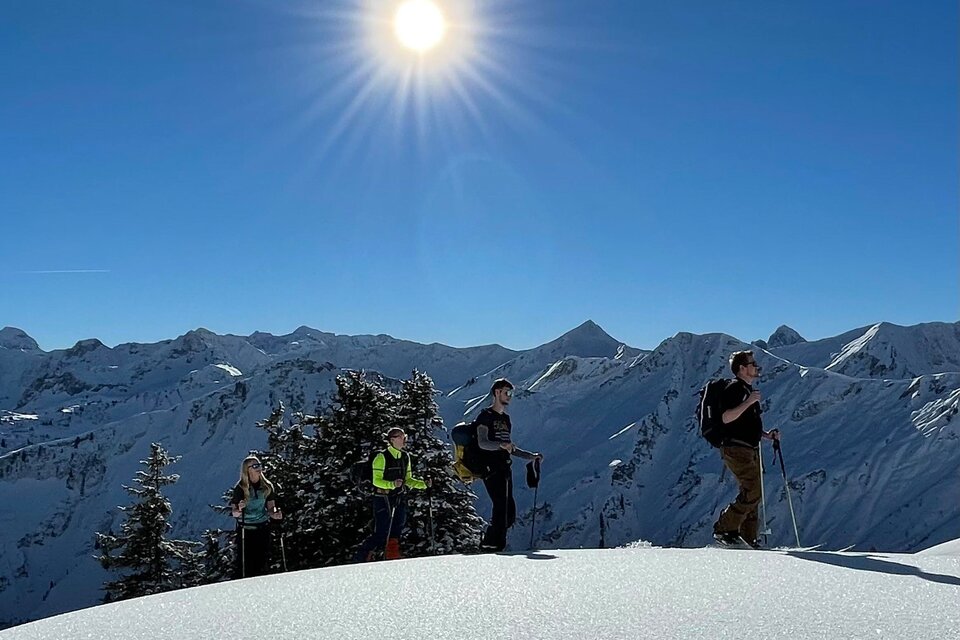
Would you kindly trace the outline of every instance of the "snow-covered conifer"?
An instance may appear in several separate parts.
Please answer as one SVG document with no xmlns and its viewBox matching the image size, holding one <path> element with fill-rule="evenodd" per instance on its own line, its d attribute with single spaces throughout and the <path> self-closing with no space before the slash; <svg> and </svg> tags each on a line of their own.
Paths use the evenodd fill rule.
<svg viewBox="0 0 960 640">
<path fill-rule="evenodd" d="M 171 527 L 168 520 L 172 512 L 171 502 L 162 494 L 162 487 L 178 482 L 179 474 L 165 475 L 164 468 L 180 459 L 168 454 L 159 443 L 152 443 L 150 456 L 140 462 L 147 468 L 136 472 L 134 482 L 137 486 L 124 486 L 125 490 L 137 499 L 132 505 L 119 507 L 126 516 L 119 535 L 96 533 L 97 545 L 102 552 L 97 558 L 105 569 L 122 573 L 114 580 L 104 584 L 104 601 L 108 602 L 157 593 L 185 586 L 185 573 L 194 561 L 196 542 L 168 539 L 167 534 Z"/>
<path fill-rule="evenodd" d="M 459 552 L 475 549 L 479 542 L 483 524 L 475 509 L 475 495 L 463 486 L 451 471 L 453 461 L 451 445 L 445 442 L 446 433 L 435 398 L 437 392 L 430 377 L 426 373 L 415 370 L 408 380 L 404 380 L 398 398 L 397 425 L 408 433 L 407 449 L 413 457 L 415 475 L 432 480 L 432 486 L 426 493 L 415 491 L 408 495 L 408 524 L 403 547 L 408 555 L 423 555 Z M 433 543 L 431 543 L 430 512 L 432 508 Z"/>
</svg>

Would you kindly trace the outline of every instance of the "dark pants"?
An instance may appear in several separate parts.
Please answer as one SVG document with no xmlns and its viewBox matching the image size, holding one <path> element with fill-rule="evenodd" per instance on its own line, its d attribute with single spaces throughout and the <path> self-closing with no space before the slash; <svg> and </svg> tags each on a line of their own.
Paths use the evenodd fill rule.
<svg viewBox="0 0 960 640">
<path fill-rule="evenodd" d="M 237 549 L 235 577 L 240 578 L 264 575 L 268 572 L 270 544 L 270 531 L 269 522 L 257 525 L 246 525 L 236 530 L 237 540 Z"/>
<path fill-rule="evenodd" d="M 738 533 L 745 541 L 752 542 L 758 538 L 758 505 L 762 499 L 761 482 L 757 449 L 733 446 L 721 448 L 722 461 L 735 477 L 739 485 L 739 492 L 735 500 L 722 511 L 714 529 L 718 533 Z"/>
<path fill-rule="evenodd" d="M 516 518 L 516 507 L 513 495 L 513 487 L 512 470 L 510 466 L 493 470 L 483 481 L 492 502 L 492 510 L 491 521 L 484 534 L 481 542 L 481 546 L 491 550 L 501 551 L 505 548 L 507 531 L 514 523 Z"/>
<path fill-rule="evenodd" d="M 371 552 L 385 549 L 388 538 L 399 538 L 406 520 L 406 506 L 403 494 L 389 495 L 378 494 L 373 496 L 374 523 L 374 532 L 359 548 L 355 556 L 355 561 L 360 562 L 367 561 Z M 391 509 L 393 512 L 391 525 Z"/>
</svg>

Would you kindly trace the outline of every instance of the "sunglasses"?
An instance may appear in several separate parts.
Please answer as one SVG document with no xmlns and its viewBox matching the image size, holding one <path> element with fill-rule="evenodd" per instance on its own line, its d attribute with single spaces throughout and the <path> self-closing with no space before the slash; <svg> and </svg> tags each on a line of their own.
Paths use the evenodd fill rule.
<svg viewBox="0 0 960 640">
<path fill-rule="evenodd" d="M 261 468 L 261 464 L 259 463 L 254 463 L 250 465 L 249 464 L 248 469 L 254 469 L 258 470 Z"/>
<path fill-rule="evenodd" d="M 515 392 L 511 389 L 502 389 L 499 391 L 502 391 L 508 398 L 512 398 Z"/>
</svg>

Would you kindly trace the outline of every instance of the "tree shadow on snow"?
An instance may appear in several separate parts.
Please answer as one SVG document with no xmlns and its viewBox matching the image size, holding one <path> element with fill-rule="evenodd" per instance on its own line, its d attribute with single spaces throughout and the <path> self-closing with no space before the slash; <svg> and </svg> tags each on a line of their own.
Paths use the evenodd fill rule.
<svg viewBox="0 0 960 640">
<path fill-rule="evenodd" d="M 870 571 L 898 575 L 914 576 L 928 581 L 955 586 L 960 586 L 960 577 L 926 572 L 912 565 L 907 565 L 868 555 L 843 555 L 820 552 L 790 551 L 787 555 L 799 558 L 856 570 Z"/>
</svg>

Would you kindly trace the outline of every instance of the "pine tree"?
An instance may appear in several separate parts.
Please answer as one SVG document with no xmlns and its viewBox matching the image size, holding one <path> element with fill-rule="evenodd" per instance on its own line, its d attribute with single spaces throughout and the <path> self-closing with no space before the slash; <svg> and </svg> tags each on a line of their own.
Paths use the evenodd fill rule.
<svg viewBox="0 0 960 640">
<path fill-rule="evenodd" d="M 170 502 L 162 495 L 162 487 L 173 484 L 179 479 L 179 475 L 164 475 L 164 469 L 180 459 L 172 457 L 157 443 L 152 443 L 150 457 L 140 462 L 147 468 L 137 472 L 134 481 L 138 486 L 134 487 L 123 485 L 126 491 L 137 498 L 136 502 L 128 506 L 119 508 L 126 516 L 119 535 L 96 533 L 96 545 L 102 552 L 98 559 L 103 567 L 110 571 L 127 571 L 115 580 L 104 584 L 104 601 L 108 602 L 157 593 L 185 586 L 190 578 L 183 575 L 190 572 L 195 560 L 194 542 L 168 539 L 167 534 L 171 527 L 168 520 L 172 510 Z"/>
<path fill-rule="evenodd" d="M 224 544 L 224 538 L 232 539 L 232 532 L 216 529 L 212 530 L 208 529 L 203 532 L 201 540 L 202 550 L 197 556 L 198 566 L 196 572 L 196 578 L 191 586 L 220 582 L 232 577 L 234 564 L 234 552 L 231 544 Z"/>
<path fill-rule="evenodd" d="M 404 380 L 398 397 L 397 424 L 408 433 L 407 449 L 414 459 L 414 475 L 433 481 L 432 486 L 425 492 L 414 491 L 408 494 L 408 517 L 404 548 L 406 554 L 412 556 L 470 551 L 477 548 L 484 523 L 475 510 L 475 494 L 464 487 L 451 471 L 453 460 L 451 447 L 445 443 L 446 433 L 435 397 L 437 393 L 431 378 L 425 373 L 414 370 L 409 380 Z M 431 544 L 431 509 L 434 543 Z M 438 439 L 437 434 L 444 435 L 444 440 Z"/>
<path fill-rule="evenodd" d="M 318 419 L 317 435 L 318 439 L 314 505 L 305 504 L 307 528 L 314 534 L 311 546 L 315 562 L 322 564 L 341 563 L 351 560 L 356 549 L 372 531 L 372 513 L 368 483 L 358 482 L 354 475 L 355 465 L 369 461 L 374 454 L 385 447 L 384 434 L 396 420 L 396 396 L 383 388 L 380 379 L 368 380 L 364 372 L 352 371 L 337 378 L 337 395 L 327 414 Z"/>
<path fill-rule="evenodd" d="M 269 418 L 256 425 L 268 431 L 268 449 L 259 455 L 265 472 L 277 490 L 276 503 L 283 513 L 283 519 L 273 524 L 275 532 L 272 537 L 274 545 L 270 567 L 275 571 L 283 570 L 285 556 L 287 570 L 297 570 L 316 566 L 308 560 L 316 556 L 310 549 L 315 546 L 312 533 L 306 530 L 312 523 L 306 505 L 314 505 L 316 500 L 318 441 L 316 435 L 308 435 L 307 429 L 314 429 L 323 422 L 312 416 L 297 412 L 288 427 L 283 426 L 283 404 Z M 281 547 L 281 536 L 284 543 Z"/>
</svg>

